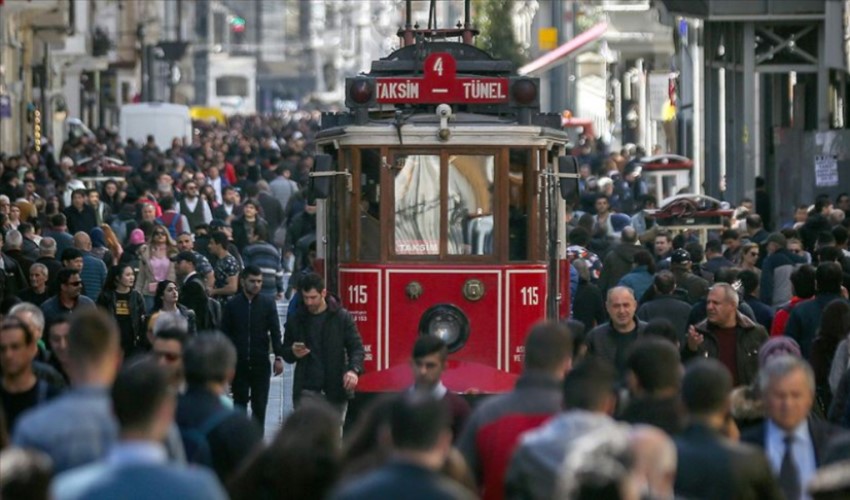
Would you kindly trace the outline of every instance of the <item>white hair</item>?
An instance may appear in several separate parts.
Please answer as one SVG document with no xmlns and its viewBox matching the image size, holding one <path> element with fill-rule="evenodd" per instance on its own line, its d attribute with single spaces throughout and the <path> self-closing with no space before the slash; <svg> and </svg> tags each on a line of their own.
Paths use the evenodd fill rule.
<svg viewBox="0 0 850 500">
<path fill-rule="evenodd" d="M 49 272 L 48 268 L 44 264 L 38 263 L 33 263 L 30 268 L 30 271 L 34 270 L 38 270 L 40 271 L 47 277 L 49 276 Z"/>
<path fill-rule="evenodd" d="M 155 337 L 161 332 L 168 329 L 170 330 L 174 329 L 188 332 L 188 321 L 178 312 L 180 311 L 170 312 L 160 311 L 154 324 L 153 333 Z"/>
<path fill-rule="evenodd" d="M 730 284 L 721 282 L 713 285 L 709 290 L 709 292 L 715 290 L 715 289 L 723 291 L 725 299 L 733 304 L 737 308 L 739 304 L 739 296 L 736 290 Z"/>
<path fill-rule="evenodd" d="M 763 367 L 758 371 L 758 382 L 760 393 L 765 394 L 770 385 L 774 382 L 798 370 L 802 370 L 807 380 L 807 384 L 813 395 L 815 391 L 815 377 L 812 369 L 808 362 L 797 356 L 783 354 L 771 357 Z"/>
<path fill-rule="evenodd" d="M 19 230 L 13 229 L 6 233 L 5 240 L 6 246 L 11 249 L 20 249 L 22 245 L 23 241 L 23 237 Z"/>
<path fill-rule="evenodd" d="M 18 313 L 29 313 L 31 316 L 33 325 L 38 331 L 33 333 L 40 337 L 44 330 L 45 324 L 45 318 L 41 308 L 29 302 L 22 302 L 12 307 L 9 311 L 9 316 L 18 317 Z"/>
</svg>

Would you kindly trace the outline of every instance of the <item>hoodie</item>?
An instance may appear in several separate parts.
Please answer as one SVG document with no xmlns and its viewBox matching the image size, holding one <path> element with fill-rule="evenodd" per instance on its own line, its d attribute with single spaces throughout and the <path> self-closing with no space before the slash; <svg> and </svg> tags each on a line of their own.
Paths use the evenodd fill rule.
<svg viewBox="0 0 850 500">
<path fill-rule="evenodd" d="M 634 261 L 634 255 L 643 249 L 643 247 L 635 244 L 621 243 L 614 248 L 605 258 L 603 263 L 601 275 L 598 284 L 603 294 L 609 289 L 617 285 L 620 279 L 632 270 Z"/>
<path fill-rule="evenodd" d="M 511 459 L 505 478 L 505 499 L 531 499 L 548 500 L 555 496 L 562 464 L 572 445 L 577 439 L 597 430 L 609 427 L 613 428 L 625 426 L 616 422 L 607 415 L 583 410 L 572 410 L 561 413 L 539 428 L 526 432 L 522 437 Z"/>
</svg>

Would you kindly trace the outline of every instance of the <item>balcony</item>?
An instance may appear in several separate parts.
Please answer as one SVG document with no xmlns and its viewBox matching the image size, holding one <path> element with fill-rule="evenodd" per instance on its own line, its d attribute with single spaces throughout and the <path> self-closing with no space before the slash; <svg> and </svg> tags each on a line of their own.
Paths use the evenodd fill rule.
<svg viewBox="0 0 850 500">
<path fill-rule="evenodd" d="M 732 21 L 792 19 L 796 21 L 822 19 L 825 11 L 825 3 L 831 0 L 803 0 L 787 1 L 753 0 L 744 1 L 738 0 L 659 0 L 672 13 L 687 16 L 703 18 L 710 21 Z"/>
</svg>

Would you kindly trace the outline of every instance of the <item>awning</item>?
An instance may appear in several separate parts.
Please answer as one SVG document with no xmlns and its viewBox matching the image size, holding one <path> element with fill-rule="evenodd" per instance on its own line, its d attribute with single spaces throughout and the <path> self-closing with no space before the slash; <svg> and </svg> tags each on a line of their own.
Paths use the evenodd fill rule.
<svg viewBox="0 0 850 500">
<path fill-rule="evenodd" d="M 547 53 L 535 60 L 518 69 L 518 75 L 533 75 L 543 73 L 556 66 L 565 63 L 568 56 L 577 54 L 579 50 L 585 47 L 589 44 L 599 39 L 608 29 L 608 22 L 603 22 L 594 26 L 568 41 L 559 47 Z"/>
</svg>

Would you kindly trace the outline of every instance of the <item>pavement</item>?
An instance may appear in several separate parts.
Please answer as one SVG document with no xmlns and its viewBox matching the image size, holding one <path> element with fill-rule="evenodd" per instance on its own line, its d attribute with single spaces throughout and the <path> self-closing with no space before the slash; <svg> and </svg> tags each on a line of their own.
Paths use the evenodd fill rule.
<svg viewBox="0 0 850 500">
<path fill-rule="evenodd" d="M 267 442 L 271 442 L 275 437 L 283 422 L 288 415 L 293 412 L 292 393 L 292 388 L 294 369 L 294 365 L 284 363 L 284 370 L 282 376 L 272 376 L 270 384 L 270 388 L 265 423 L 265 430 L 264 435 Z M 283 328 L 286 321 L 286 314 L 289 302 L 287 299 L 277 300 L 278 313 L 281 325 L 281 332 L 283 332 Z"/>
</svg>

